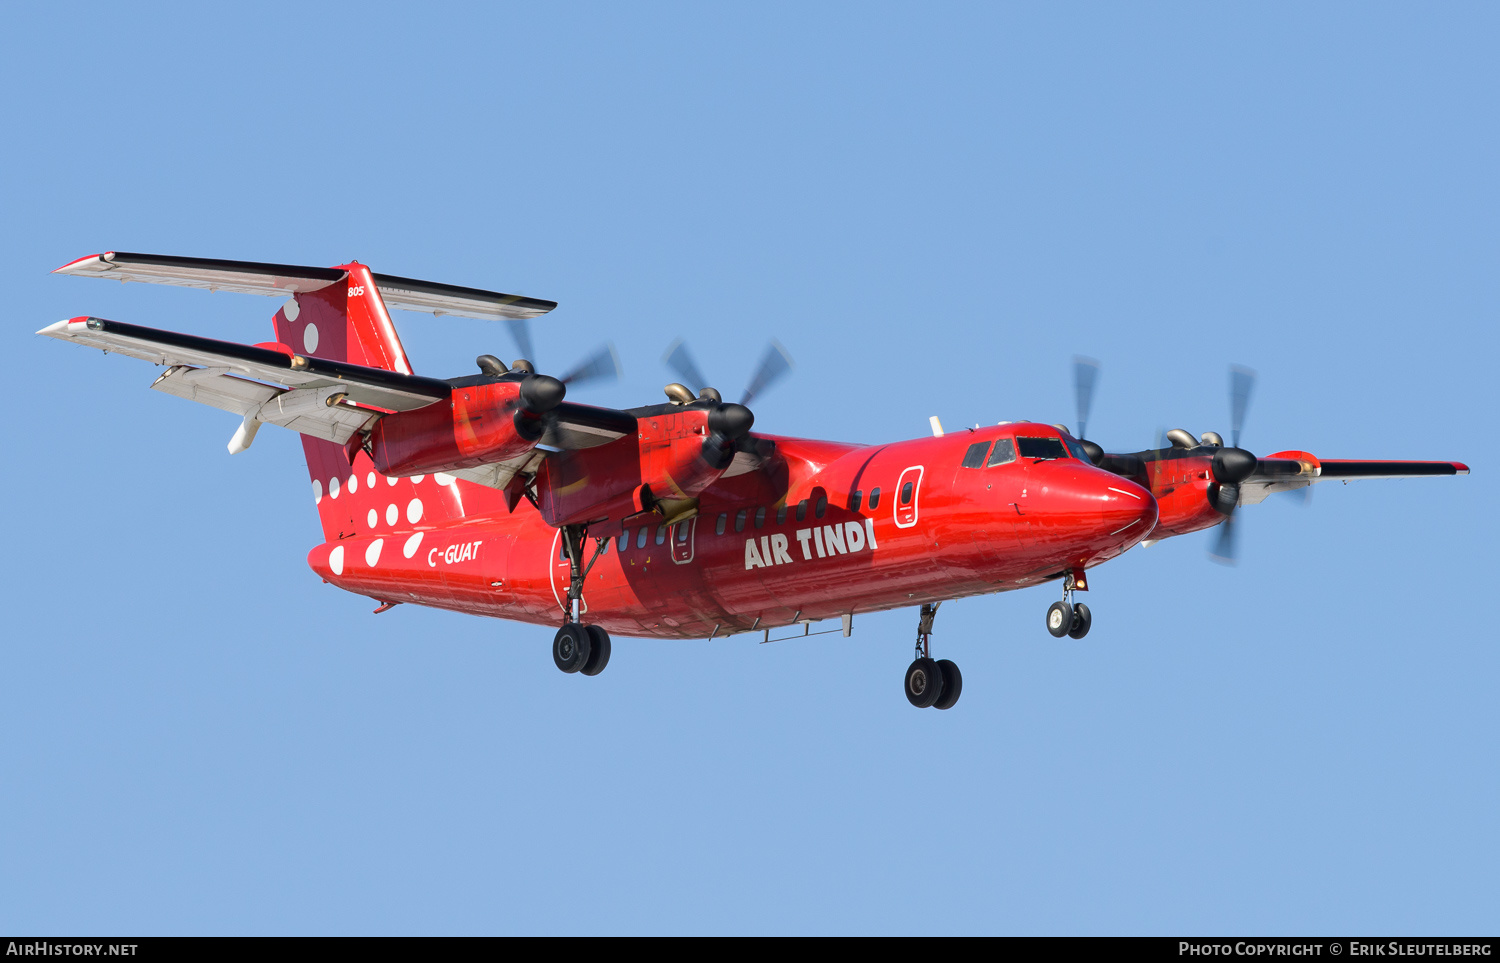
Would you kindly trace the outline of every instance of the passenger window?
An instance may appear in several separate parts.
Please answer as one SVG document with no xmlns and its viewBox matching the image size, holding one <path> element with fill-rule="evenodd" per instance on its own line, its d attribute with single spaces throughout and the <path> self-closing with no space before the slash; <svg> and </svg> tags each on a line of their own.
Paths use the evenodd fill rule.
<svg viewBox="0 0 1500 963">
<path fill-rule="evenodd" d="M 863 492 L 857 489 L 851 496 L 849 506 L 851 511 L 856 512 L 860 511 L 862 502 Z"/>
<path fill-rule="evenodd" d="M 639 530 L 636 542 L 636 547 L 639 549 L 645 547 L 649 536 L 649 529 L 644 526 Z"/>
<path fill-rule="evenodd" d="M 760 506 L 756 510 L 754 518 L 754 527 L 758 529 L 762 528 L 764 524 L 766 514 L 766 510 L 764 506 Z"/>
<path fill-rule="evenodd" d="M 1020 456 L 1025 458 L 1046 459 L 1059 459 L 1067 457 L 1067 452 L 1060 439 L 1053 437 L 1047 438 L 1025 437 L 1017 437 Z"/>
<path fill-rule="evenodd" d="M 744 530 L 747 517 L 747 510 L 741 508 L 735 515 L 734 530 L 738 533 Z"/>
<path fill-rule="evenodd" d="M 667 531 L 666 526 L 658 526 L 655 537 L 655 542 L 658 546 L 664 543 L 666 539 L 666 535 Z"/>
<path fill-rule="evenodd" d="M 776 514 L 776 522 L 778 525 L 786 523 L 788 512 L 787 506 L 784 503 L 778 506 Z"/>
<path fill-rule="evenodd" d="M 720 513 L 717 518 L 715 528 L 716 535 L 722 535 L 725 533 L 728 518 L 727 513 Z"/>
<path fill-rule="evenodd" d="M 876 487 L 871 490 L 869 498 L 869 510 L 872 512 L 878 508 L 881 492 L 880 487 Z"/>
<path fill-rule="evenodd" d="M 797 504 L 795 516 L 797 521 L 800 522 L 804 520 L 806 516 L 808 504 L 808 499 L 803 499 Z"/>
<path fill-rule="evenodd" d="M 900 505 L 909 505 L 912 501 L 914 490 L 914 486 L 912 482 L 907 482 L 902 487 L 900 493 Z"/>
<path fill-rule="evenodd" d="M 972 444 L 967 450 L 961 464 L 965 468 L 981 468 L 984 464 L 986 455 L 990 446 L 990 442 L 985 441 Z"/>
<path fill-rule="evenodd" d="M 623 552 L 629 547 L 630 533 L 629 529 L 625 527 L 619 537 L 617 545 L 618 551 Z"/>
<path fill-rule="evenodd" d="M 1013 439 L 1004 438 L 997 440 L 986 467 L 991 467 L 1014 462 L 1016 457 Z"/>
<path fill-rule="evenodd" d="M 688 526 L 686 522 L 682 522 L 675 525 L 676 537 L 677 544 L 685 544 L 688 539 Z"/>
<path fill-rule="evenodd" d="M 814 507 L 814 517 L 819 519 L 823 518 L 827 508 L 828 501 L 826 495 L 820 495 Z"/>
</svg>

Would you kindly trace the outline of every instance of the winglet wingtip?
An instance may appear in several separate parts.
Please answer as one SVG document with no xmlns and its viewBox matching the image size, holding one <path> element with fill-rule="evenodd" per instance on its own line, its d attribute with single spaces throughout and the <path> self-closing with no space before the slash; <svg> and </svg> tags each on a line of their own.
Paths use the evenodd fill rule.
<svg viewBox="0 0 1500 963">
<path fill-rule="evenodd" d="M 69 262 L 50 272 L 51 274 L 68 273 L 73 273 L 68 270 L 86 262 L 103 259 L 107 259 L 112 252 L 103 252 L 98 254 L 93 254 L 82 257 Z"/>
</svg>

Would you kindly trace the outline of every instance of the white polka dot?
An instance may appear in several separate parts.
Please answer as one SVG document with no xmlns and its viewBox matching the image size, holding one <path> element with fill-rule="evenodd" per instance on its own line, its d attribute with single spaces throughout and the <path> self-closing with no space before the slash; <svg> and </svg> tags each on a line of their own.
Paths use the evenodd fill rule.
<svg viewBox="0 0 1500 963">
<path fill-rule="evenodd" d="M 408 538 L 403 547 L 403 554 L 408 559 L 412 558 L 420 546 L 424 533 L 418 532 Z"/>
<path fill-rule="evenodd" d="M 399 517 L 399 509 L 394 503 L 390 503 L 386 510 L 386 523 L 389 525 L 395 525 Z"/>
<path fill-rule="evenodd" d="M 454 476 L 442 472 L 434 473 L 434 481 L 438 484 L 444 486 L 451 485 L 455 480 Z"/>
<path fill-rule="evenodd" d="M 420 521 L 423 511 L 422 500 L 413 498 L 407 506 L 406 515 L 410 524 L 416 524 Z"/>
<path fill-rule="evenodd" d="M 351 474 L 348 484 L 348 491 L 352 494 L 358 491 L 358 480 L 357 475 Z"/>
<path fill-rule="evenodd" d="M 319 334 L 315 325 L 309 322 L 304 331 L 303 341 L 305 350 L 309 354 L 315 353 L 319 342 Z"/>
<path fill-rule="evenodd" d="M 315 504 L 320 503 L 323 496 L 323 488 L 320 480 L 314 479 L 312 482 L 313 491 L 315 499 Z"/>
<path fill-rule="evenodd" d="M 417 475 L 413 476 L 412 475 L 411 480 L 414 485 L 420 483 L 426 476 L 422 474 Z"/>
<path fill-rule="evenodd" d="M 339 545 L 330 552 L 329 559 L 329 565 L 333 574 L 337 575 L 341 575 L 343 570 L 344 552 L 344 546 Z"/>
<path fill-rule="evenodd" d="M 376 484 L 376 475 L 373 471 L 367 474 L 366 485 L 373 490 Z"/>
<path fill-rule="evenodd" d="M 373 508 L 368 511 L 368 528 L 372 529 L 375 528 L 378 523 L 378 512 Z"/>
<path fill-rule="evenodd" d="M 300 306 L 296 299 L 292 298 L 287 301 L 282 307 L 283 313 L 287 321 L 292 322 L 296 321 L 300 313 Z"/>
<path fill-rule="evenodd" d="M 340 483 L 339 478 L 335 477 L 330 480 L 329 487 L 329 493 L 331 498 L 336 499 L 339 497 L 340 491 Z"/>
<path fill-rule="evenodd" d="M 393 487 L 397 484 L 398 478 L 390 476 L 387 476 L 386 479 L 388 486 Z"/>
<path fill-rule="evenodd" d="M 365 560 L 368 567 L 374 568 L 379 559 L 383 545 L 383 538 L 376 538 L 367 548 L 365 554 Z"/>
</svg>

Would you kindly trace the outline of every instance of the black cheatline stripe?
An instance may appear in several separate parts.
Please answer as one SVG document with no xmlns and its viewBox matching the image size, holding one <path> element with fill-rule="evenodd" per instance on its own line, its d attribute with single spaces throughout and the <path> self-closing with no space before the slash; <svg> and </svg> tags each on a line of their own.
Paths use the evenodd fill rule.
<svg viewBox="0 0 1500 963">
<path fill-rule="evenodd" d="M 273 275 L 303 278 L 333 282 L 345 277 L 346 272 L 341 269 L 244 261 L 145 254 L 126 252 L 108 252 L 108 256 L 101 256 L 106 262 L 126 267 L 133 264 L 148 266 L 195 268 L 245 273 L 256 275 Z"/>
<path fill-rule="evenodd" d="M 293 369 L 292 358 L 278 351 L 91 317 L 87 323 L 90 329 L 153 344 L 180 348 L 218 355 L 231 359 L 286 370 L 298 370 L 336 380 L 348 381 L 373 387 L 393 389 L 438 400 L 449 397 L 451 389 L 445 381 L 348 363 L 303 356 L 307 363 L 306 367 Z"/>
</svg>

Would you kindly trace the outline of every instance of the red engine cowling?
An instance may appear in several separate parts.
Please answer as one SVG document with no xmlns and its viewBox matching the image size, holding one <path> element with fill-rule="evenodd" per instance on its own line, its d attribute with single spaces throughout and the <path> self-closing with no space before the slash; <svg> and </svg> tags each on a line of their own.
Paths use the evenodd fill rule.
<svg viewBox="0 0 1500 963">
<path fill-rule="evenodd" d="M 471 467 L 508 460 L 532 448 L 543 433 L 541 414 L 562 402 L 562 384 L 546 376 L 531 376 L 522 381 L 507 381 L 453 388 L 449 402 L 384 416 L 370 434 L 375 465 L 385 475 L 402 476 Z"/>
</svg>

